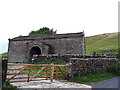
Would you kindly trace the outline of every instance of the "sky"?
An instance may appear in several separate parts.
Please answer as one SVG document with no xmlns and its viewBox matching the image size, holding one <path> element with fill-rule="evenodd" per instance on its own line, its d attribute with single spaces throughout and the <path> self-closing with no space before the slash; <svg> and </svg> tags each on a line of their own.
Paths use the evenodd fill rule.
<svg viewBox="0 0 120 90">
<path fill-rule="evenodd" d="M 90 36 L 99 34 L 108 33 L 118 32 L 118 1 L 120 0 L 0 0 L 0 47 L 0 53 L 7 52 L 8 48 L 8 41 L 9 37 L 10 39 L 21 35 L 24 36 L 28 35 L 30 31 L 34 30 L 38 30 L 40 28 L 44 27 L 48 27 L 51 29 L 57 30 L 58 35 L 59 34 L 66 33 L 73 33 L 85 31 L 85 36 Z"/>
</svg>

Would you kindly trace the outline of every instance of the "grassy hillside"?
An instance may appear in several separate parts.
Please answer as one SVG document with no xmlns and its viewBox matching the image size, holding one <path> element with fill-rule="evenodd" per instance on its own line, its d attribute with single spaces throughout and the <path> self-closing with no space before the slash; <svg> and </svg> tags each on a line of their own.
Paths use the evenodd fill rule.
<svg viewBox="0 0 120 90">
<path fill-rule="evenodd" d="M 2 56 L 7 56 L 7 52 L 0 54 Z"/>
<path fill-rule="evenodd" d="M 93 52 L 96 52 L 97 54 L 102 53 L 118 53 L 118 33 L 105 33 L 107 34 L 103 34 L 87 37 L 85 38 L 86 46 L 86 54 L 93 54 Z"/>
</svg>

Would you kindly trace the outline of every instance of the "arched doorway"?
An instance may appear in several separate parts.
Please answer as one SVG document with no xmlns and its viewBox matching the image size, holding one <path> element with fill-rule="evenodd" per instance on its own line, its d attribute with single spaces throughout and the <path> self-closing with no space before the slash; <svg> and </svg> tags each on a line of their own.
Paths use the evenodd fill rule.
<svg viewBox="0 0 120 90">
<path fill-rule="evenodd" d="M 29 55 L 29 64 L 31 62 L 34 55 L 41 55 L 41 49 L 39 47 L 35 46 L 36 47 L 32 47 L 30 50 Z"/>
</svg>

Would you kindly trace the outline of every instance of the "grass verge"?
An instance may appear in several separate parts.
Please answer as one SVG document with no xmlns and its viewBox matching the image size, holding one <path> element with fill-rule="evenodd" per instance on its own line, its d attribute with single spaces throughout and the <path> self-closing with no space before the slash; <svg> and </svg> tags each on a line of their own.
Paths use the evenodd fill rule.
<svg viewBox="0 0 120 90">
<path fill-rule="evenodd" d="M 89 74 L 85 76 L 78 77 L 74 77 L 67 81 L 72 82 L 80 83 L 84 84 L 95 83 L 103 80 L 112 78 L 118 76 L 116 75 L 111 73 L 105 72 L 103 73 L 99 73 Z"/>
</svg>

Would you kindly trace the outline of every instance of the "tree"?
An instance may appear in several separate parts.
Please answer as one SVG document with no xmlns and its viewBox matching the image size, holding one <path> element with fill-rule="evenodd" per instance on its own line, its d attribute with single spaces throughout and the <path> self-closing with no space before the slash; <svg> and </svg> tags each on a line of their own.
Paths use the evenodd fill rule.
<svg viewBox="0 0 120 90">
<path fill-rule="evenodd" d="M 36 35 L 49 34 L 56 34 L 57 30 L 55 31 L 52 29 L 47 28 L 49 27 L 45 27 L 41 28 L 39 30 L 33 31 L 32 31 L 28 34 L 31 35 Z"/>
</svg>

